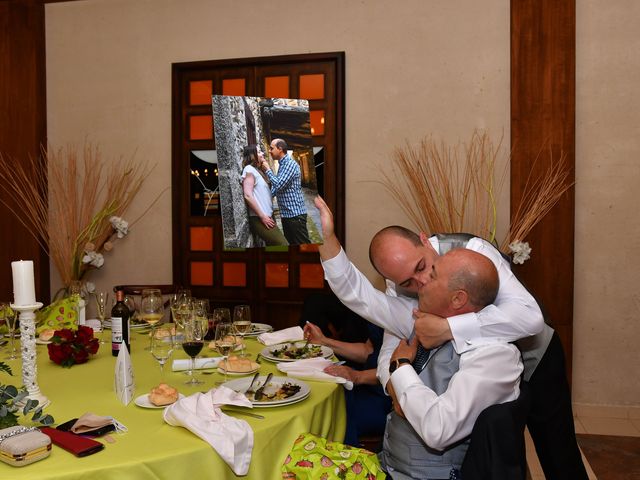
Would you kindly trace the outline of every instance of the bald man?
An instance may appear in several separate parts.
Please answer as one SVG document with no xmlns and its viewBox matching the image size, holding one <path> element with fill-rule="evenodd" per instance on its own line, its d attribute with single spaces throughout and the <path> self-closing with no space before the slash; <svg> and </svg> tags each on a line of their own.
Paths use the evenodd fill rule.
<svg viewBox="0 0 640 480">
<path fill-rule="evenodd" d="M 394 479 L 439 479 L 458 478 L 460 468 L 468 447 L 468 438 L 480 413 L 489 406 L 514 400 L 519 397 L 519 384 L 523 367 L 519 350 L 511 343 L 489 339 L 478 339 L 459 356 L 449 342 L 432 351 L 427 363 L 419 373 L 412 366 L 416 353 L 417 342 L 415 338 L 409 342 L 402 340 L 394 352 L 390 363 L 391 380 L 405 418 L 393 412 L 389 415 L 380 459 L 383 466 Z M 418 289 L 420 310 L 444 317 L 457 318 L 464 314 L 478 312 L 493 303 L 499 289 L 498 272 L 491 260 L 476 252 L 466 249 L 455 249 L 433 260 L 426 282 Z M 450 376 L 452 362 L 456 371 Z"/>
</svg>

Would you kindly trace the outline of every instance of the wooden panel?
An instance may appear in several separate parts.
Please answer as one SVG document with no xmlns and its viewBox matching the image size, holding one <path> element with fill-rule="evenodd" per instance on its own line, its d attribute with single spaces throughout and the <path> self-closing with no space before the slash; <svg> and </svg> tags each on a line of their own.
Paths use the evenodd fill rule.
<svg viewBox="0 0 640 480">
<path fill-rule="evenodd" d="M 40 154 L 40 145 L 46 143 L 45 52 L 44 21 L 44 8 L 41 2 L 34 0 L 9 0 L 0 3 L 0 81 L 0 153 L 11 161 L 24 164 L 30 156 L 37 158 Z M 49 259 L 45 252 L 41 250 L 37 242 L 4 205 L 0 204 L 0 224 L 4 227 L 0 243 L 0 301 L 11 300 L 13 291 L 10 261 L 20 259 L 34 259 L 37 300 L 48 303 L 50 299 L 49 270 Z M 2 199 L 12 202 L 10 198 L 0 191 Z"/>
<path fill-rule="evenodd" d="M 513 213 L 521 197 L 524 186 L 530 174 L 537 179 L 549 162 L 549 155 L 542 155 L 538 163 L 533 166 L 533 161 L 543 146 L 550 147 L 556 160 L 563 152 L 567 157 L 574 178 L 575 152 L 575 0 L 511 0 L 511 143 L 513 150 L 511 169 L 511 205 Z M 574 193 L 573 188 L 550 213 L 533 230 L 528 239 L 533 250 L 531 260 L 513 269 L 542 303 L 551 322 L 556 325 L 565 350 L 569 376 L 571 371 L 572 346 L 574 256 Z"/>
</svg>

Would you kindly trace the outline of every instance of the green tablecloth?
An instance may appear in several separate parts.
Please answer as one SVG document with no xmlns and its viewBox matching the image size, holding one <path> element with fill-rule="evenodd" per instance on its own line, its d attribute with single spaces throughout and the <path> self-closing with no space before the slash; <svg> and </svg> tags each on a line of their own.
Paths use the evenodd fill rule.
<svg viewBox="0 0 640 480">
<path fill-rule="evenodd" d="M 161 409 L 143 409 L 132 403 L 124 407 L 118 400 L 113 389 L 115 358 L 111 356 L 110 345 L 101 345 L 99 353 L 85 364 L 66 369 L 52 363 L 48 358 L 46 346 L 38 346 L 38 381 L 41 391 L 52 401 L 46 412 L 54 416 L 58 424 L 88 412 L 112 416 L 129 428 L 126 434 L 111 434 L 116 443 L 105 443 L 106 449 L 88 457 L 78 458 L 54 445 L 50 458 L 19 469 L 0 462 L 0 479 L 57 479 L 111 479 L 115 480 L 237 478 L 232 471 L 209 445 L 184 428 L 170 426 L 164 422 Z M 289 406 L 254 409 L 253 411 L 266 416 L 263 420 L 241 415 L 232 414 L 247 421 L 254 431 L 254 446 L 250 470 L 245 479 L 279 479 L 281 465 L 299 433 L 310 432 L 333 440 L 342 441 L 346 427 L 345 405 L 342 387 L 336 384 L 308 381 L 312 392 L 306 400 Z M 150 353 L 143 350 L 148 343 L 148 337 L 133 332 L 132 355 L 136 386 L 136 396 L 146 393 L 160 382 L 159 366 Z M 164 381 L 186 395 L 212 388 L 215 382 L 223 379 L 221 374 L 201 375 L 204 385 L 189 388 L 183 384 L 186 379 L 183 373 L 171 372 L 169 362 L 165 368 Z M 253 339 L 247 339 L 247 351 L 255 356 L 264 346 Z M 15 374 L 8 382 L 20 384 L 20 361 L 10 362 Z M 262 359 L 261 373 L 277 372 L 274 364 Z M 187 358 L 182 349 L 174 351 L 173 358 Z M 205 346 L 202 356 L 217 356 Z"/>
</svg>

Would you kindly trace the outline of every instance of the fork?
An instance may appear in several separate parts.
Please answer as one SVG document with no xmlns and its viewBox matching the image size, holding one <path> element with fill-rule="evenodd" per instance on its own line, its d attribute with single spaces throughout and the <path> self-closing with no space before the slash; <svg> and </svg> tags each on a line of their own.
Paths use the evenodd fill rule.
<svg viewBox="0 0 640 480">
<path fill-rule="evenodd" d="M 273 373 L 269 373 L 267 376 L 265 381 L 260 388 L 257 389 L 254 394 L 254 400 L 259 402 L 262 397 L 263 397 L 263 393 L 264 389 L 267 385 L 271 379 L 273 375 Z"/>
<path fill-rule="evenodd" d="M 261 364 L 260 358 L 261 354 L 259 351 L 256 356 L 256 358 L 255 362 L 259 364 Z"/>
<path fill-rule="evenodd" d="M 245 390 L 244 394 L 256 392 L 252 388 L 256 381 L 259 377 L 260 372 L 256 372 L 250 383 L 248 388 Z"/>
</svg>

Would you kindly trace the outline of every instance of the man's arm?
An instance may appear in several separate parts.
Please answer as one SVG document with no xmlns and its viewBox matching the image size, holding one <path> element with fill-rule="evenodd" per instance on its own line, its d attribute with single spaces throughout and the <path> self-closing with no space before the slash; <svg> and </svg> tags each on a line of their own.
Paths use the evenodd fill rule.
<svg viewBox="0 0 640 480">
<path fill-rule="evenodd" d="M 520 376 L 523 369 L 519 351 L 512 344 L 504 343 L 484 344 L 461 355 L 459 369 L 453 376 L 446 391 L 440 396 L 423 384 L 411 365 L 401 365 L 391 376 L 392 384 L 405 417 L 427 445 L 435 449 L 441 450 L 469 435 L 478 416 L 488 406 L 514 400 L 519 396 L 519 386 Z"/>
<path fill-rule="evenodd" d="M 377 376 L 381 384 L 387 393 L 387 384 L 390 378 L 389 367 L 391 357 L 394 351 L 400 342 L 400 338 L 386 331 L 385 331 L 381 348 L 378 356 L 377 369 Z"/>
<path fill-rule="evenodd" d="M 319 246 L 320 255 L 326 278 L 332 290 L 345 306 L 372 323 L 381 327 L 399 337 L 407 337 L 413 332 L 413 321 L 411 313 L 417 302 L 413 299 L 403 298 L 393 298 L 376 289 L 360 271 L 350 262 L 342 248 L 334 232 L 332 214 L 324 202 L 320 197 L 316 197 L 315 203 L 320 211 L 324 244 Z"/>
<path fill-rule="evenodd" d="M 272 195 L 275 195 L 292 182 L 295 176 L 295 168 L 297 165 L 293 159 L 289 159 L 289 161 L 283 164 L 281 163 L 278 171 L 278 175 L 273 174 L 272 170 L 269 169 L 265 172 L 269 179 L 271 184 L 271 191 Z"/>
</svg>

